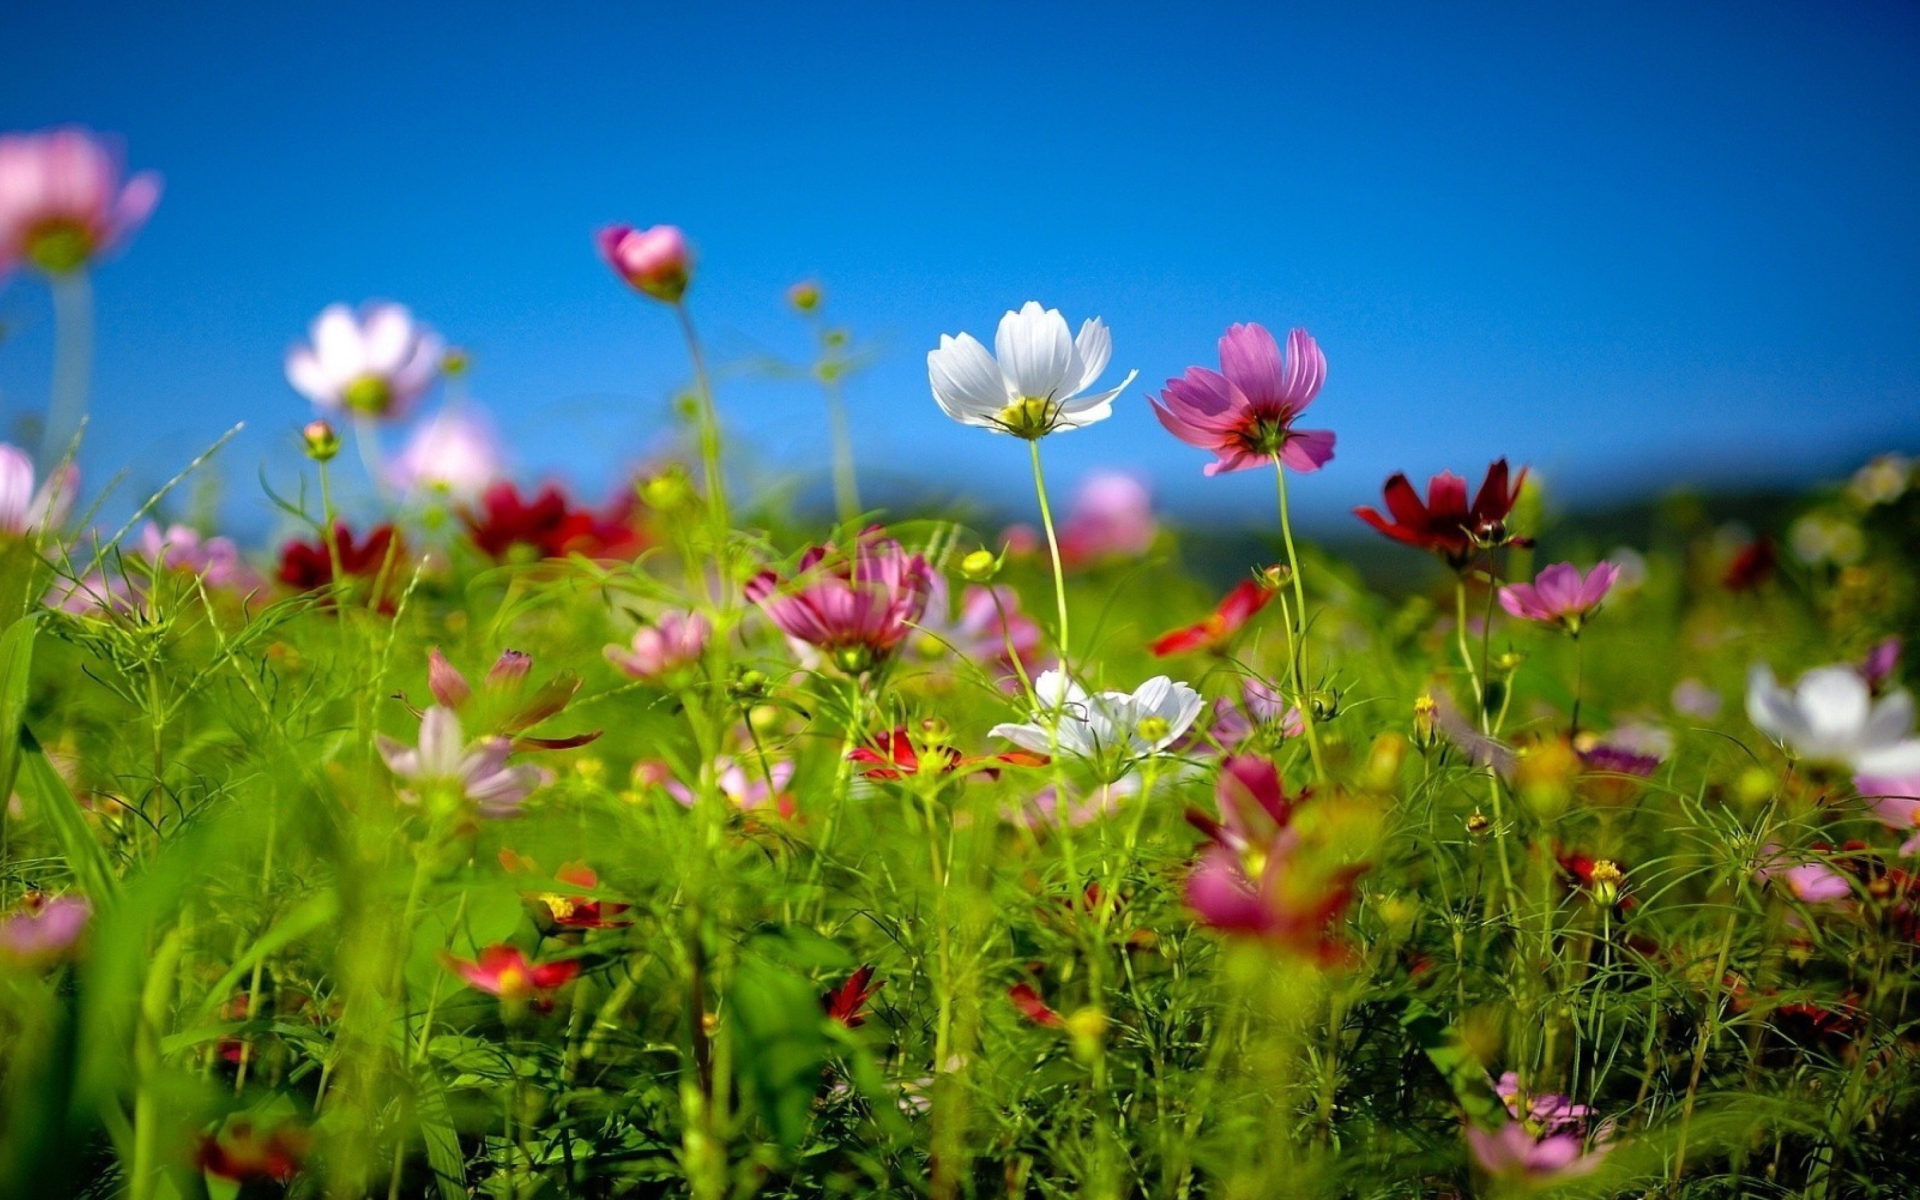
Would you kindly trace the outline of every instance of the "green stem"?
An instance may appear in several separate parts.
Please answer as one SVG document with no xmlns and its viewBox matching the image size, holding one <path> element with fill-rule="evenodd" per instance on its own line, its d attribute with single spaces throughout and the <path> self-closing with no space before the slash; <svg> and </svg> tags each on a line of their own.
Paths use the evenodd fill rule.
<svg viewBox="0 0 1920 1200">
<path fill-rule="evenodd" d="M 1472 688 L 1475 706 L 1483 733 L 1487 726 L 1485 695 L 1474 661 L 1467 633 L 1467 601 L 1466 578 L 1464 572 L 1456 575 L 1456 639 L 1459 653 Z"/>
<path fill-rule="evenodd" d="M 1062 560 L 1046 487 L 1039 447 L 1039 440 L 1029 439 L 1033 475 L 1041 516 L 1049 547 L 1055 591 L 1058 622 L 1057 643 L 1063 670 L 1068 670 L 1069 650 L 1069 626 Z"/>
<path fill-rule="evenodd" d="M 721 455 L 721 434 L 711 381 L 701 344 L 687 306 L 683 300 L 673 304 L 694 371 L 700 422 L 699 438 L 707 499 L 715 540 L 714 550 L 719 577 L 718 607 L 724 610 L 732 607 L 733 599 L 729 546 L 731 523 L 725 488 Z"/>
<path fill-rule="evenodd" d="M 1285 472 L 1277 451 L 1272 457 L 1276 475 L 1279 517 L 1295 601 L 1288 620 L 1289 652 L 1295 703 L 1302 720 L 1302 728 L 1307 741 L 1317 780 L 1325 781 L 1326 772 L 1316 730 L 1312 704 L 1304 689 L 1305 606 L 1303 585 L 1290 520 L 1289 495 Z"/>
<path fill-rule="evenodd" d="M 55 314 L 56 347 L 54 373 L 47 418 L 42 433 L 39 468 L 43 477 L 51 472 L 66 455 L 84 421 L 88 401 L 94 341 L 94 308 L 89 274 L 81 269 L 50 276 L 50 285 Z"/>
</svg>

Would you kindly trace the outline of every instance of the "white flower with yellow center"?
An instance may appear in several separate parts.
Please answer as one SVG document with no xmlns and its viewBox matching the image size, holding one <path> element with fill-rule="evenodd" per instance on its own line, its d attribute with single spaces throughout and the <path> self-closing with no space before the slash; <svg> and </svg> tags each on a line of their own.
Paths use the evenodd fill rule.
<svg viewBox="0 0 1920 1200">
<path fill-rule="evenodd" d="M 1119 386 L 1103 392 L 1089 391 L 1107 367 L 1111 354 L 1111 335 L 1099 317 L 1086 321 L 1074 338 L 1062 313 L 1029 300 L 1018 312 L 1007 312 L 999 322 L 993 354 L 969 334 L 941 336 L 939 347 L 928 354 L 929 377 L 934 397 L 946 414 L 960 422 L 1032 440 L 1055 431 L 1079 428 L 1111 416 L 1111 403 L 1138 375 L 1131 371 Z"/>
</svg>

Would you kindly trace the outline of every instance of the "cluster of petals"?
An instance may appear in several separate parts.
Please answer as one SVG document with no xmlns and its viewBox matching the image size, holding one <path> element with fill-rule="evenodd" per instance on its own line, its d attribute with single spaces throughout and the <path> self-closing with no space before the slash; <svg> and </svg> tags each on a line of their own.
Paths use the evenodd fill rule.
<svg viewBox="0 0 1920 1200">
<path fill-rule="evenodd" d="M 221 1130 L 200 1137 L 194 1163 L 205 1174 L 237 1184 L 287 1183 L 300 1171 L 315 1142 L 312 1132 L 289 1119 L 265 1128 L 243 1118 L 230 1121 Z"/>
<path fill-rule="evenodd" d="M 78 615 L 133 611 L 145 600 L 149 582 L 161 572 L 175 572 L 199 578 L 210 589 L 249 593 L 263 582 L 242 557 L 236 544 L 229 537 L 209 537 L 188 526 L 177 524 L 164 527 L 155 522 L 147 522 L 134 542 L 132 556 L 144 565 L 125 571 L 95 571 L 81 579 L 58 579 L 45 600 L 49 606 Z"/>
<path fill-rule="evenodd" d="M 822 1007 L 827 1018 L 849 1029 L 860 1028 L 867 1019 L 867 1007 L 872 997 L 885 985 L 885 981 L 874 982 L 875 967 L 869 963 L 858 968 L 840 985 L 822 998 Z"/>
<path fill-rule="evenodd" d="M 514 751 L 571 749 L 590 743 L 600 737 L 600 731 L 556 737 L 534 737 L 525 732 L 565 710 L 581 686 L 580 676 L 570 671 L 560 671 L 530 692 L 526 688 L 534 666 L 532 656 L 510 648 L 501 652 L 476 690 L 437 646 L 429 651 L 429 689 L 438 705 L 477 722 L 491 735 L 509 738 Z"/>
<path fill-rule="evenodd" d="M 1056 309 L 1045 309 L 1031 300 L 1017 312 L 1007 311 L 998 325 L 993 353 L 970 334 L 944 335 L 927 359 L 932 394 L 944 412 L 956 421 L 1032 440 L 1053 432 L 1082 428 L 1112 415 L 1111 402 L 1133 381 L 1134 372 L 1112 390 L 1091 391 L 1111 358 L 1111 335 L 1099 317 L 1084 322 L 1077 336 L 1070 335 L 1066 318 Z"/>
<path fill-rule="evenodd" d="M 1754 726 L 1784 745 L 1804 761 L 1847 769 L 1875 779 L 1920 776 L 1920 739 L 1913 736 L 1914 703 L 1910 693 L 1896 690 L 1876 699 L 1866 679 L 1850 664 L 1821 667 L 1806 672 L 1791 690 L 1780 685 L 1768 665 L 1756 664 L 1750 672 L 1746 701 L 1748 715 Z"/>
<path fill-rule="evenodd" d="M 923 555 L 907 553 L 898 543 L 871 531 L 859 538 L 851 552 L 842 554 L 830 545 L 814 546 L 803 556 L 790 580 L 770 570 L 762 572 L 746 583 L 744 592 L 788 638 L 827 653 L 838 667 L 856 674 L 889 656 L 922 620 L 934 587 L 934 572 Z"/>
<path fill-rule="evenodd" d="M 927 605 L 918 625 L 921 636 L 915 642 L 927 658 L 938 658 L 948 651 L 1014 680 L 1016 661 L 1023 669 L 1034 662 L 1042 647 L 1042 631 L 1036 622 L 1021 611 L 1018 593 L 1010 587 L 973 584 L 963 589 L 957 607 L 950 602 L 950 589 L 944 577 L 935 572 L 931 580 Z"/>
<path fill-rule="evenodd" d="M 607 659 L 623 673 L 636 680 L 651 681 L 664 679 L 699 661 L 705 651 L 712 634 L 711 622 L 701 613 L 689 611 L 671 611 L 662 614 L 654 623 L 637 628 L 628 645 L 608 645 L 604 652 Z"/>
<path fill-rule="evenodd" d="M 1479 1167 L 1496 1178 L 1529 1180 L 1536 1183 L 1581 1177 L 1595 1169 L 1609 1148 L 1606 1143 L 1612 1132 L 1611 1123 L 1602 1124 L 1595 1132 L 1595 1146 L 1588 1150 L 1585 1133 L 1594 1115 L 1593 1109 L 1558 1093 L 1532 1093 L 1524 1089 L 1516 1072 L 1505 1072 L 1493 1088 L 1506 1107 L 1511 1119 L 1497 1131 L 1489 1132 L 1469 1126 L 1466 1140 Z"/>
<path fill-rule="evenodd" d="M 390 606 L 397 584 L 398 566 L 402 551 L 396 530 L 392 524 L 380 524 L 358 536 L 343 520 L 334 522 L 331 544 L 326 536 L 290 540 L 282 546 L 276 572 L 277 581 L 297 592 L 319 591 L 334 585 L 336 556 L 342 583 L 353 579 L 382 583 L 380 607 Z"/>
<path fill-rule="evenodd" d="M 1215 744 L 1231 753 L 1260 732 L 1271 730 L 1281 738 L 1299 737 L 1304 731 L 1304 719 L 1299 707 L 1288 703 L 1281 691 L 1256 677 L 1248 676 L 1242 682 L 1240 701 L 1224 695 L 1215 701 L 1211 726 L 1207 734 Z"/>
<path fill-rule="evenodd" d="M 634 922 L 623 915 L 630 908 L 626 904 L 601 899 L 593 894 L 601 885 L 596 871 L 582 862 L 561 864 L 554 872 L 555 881 L 579 890 L 565 893 L 548 892 L 540 893 L 536 899 L 553 925 L 561 929 L 600 930 L 626 927 Z"/>
<path fill-rule="evenodd" d="M 1162 657 L 1199 651 L 1222 652 L 1242 627 L 1270 603 L 1275 591 L 1259 581 L 1249 580 L 1236 585 L 1223 599 L 1215 611 L 1198 623 L 1171 631 L 1154 640 L 1149 647 L 1153 656 Z"/>
<path fill-rule="evenodd" d="M 1395 541 L 1438 554 L 1456 569 L 1464 568 L 1481 550 L 1500 544 L 1526 544 L 1508 533 L 1507 523 L 1528 474 L 1525 468 L 1511 481 L 1505 458 L 1492 463 L 1479 490 L 1469 504 L 1466 480 L 1447 471 L 1431 478 L 1424 503 L 1404 473 L 1393 474 L 1385 485 L 1384 497 L 1390 518 L 1365 505 L 1354 510 L 1359 519 Z"/>
<path fill-rule="evenodd" d="M 1855 777 L 1855 787 L 1868 806 L 1869 814 L 1886 827 L 1907 834 L 1907 840 L 1899 847 L 1899 853 L 1906 856 L 1920 855 L 1920 770 L 1905 776 L 1889 775 L 1860 775 Z"/>
<path fill-rule="evenodd" d="M 1296 430 L 1293 423 L 1317 397 L 1326 377 L 1326 360 L 1313 338 L 1302 328 L 1290 331 L 1285 357 L 1272 334 L 1261 325 L 1232 324 L 1219 341 L 1220 371 L 1190 366 L 1181 378 L 1169 380 L 1153 407 L 1162 425 L 1178 439 L 1214 453 L 1217 459 L 1203 469 L 1210 476 L 1266 465 L 1277 458 L 1287 469 L 1303 473 L 1317 470 L 1334 456 L 1335 434 L 1327 430 Z"/>
<path fill-rule="evenodd" d="M 884 782 L 894 782 L 922 775 L 995 775 L 1001 766 L 1037 766 L 1047 761 L 1044 756 L 1021 751 L 989 756 L 970 756 L 957 753 L 941 739 L 916 737 L 905 727 L 895 727 L 850 750 L 846 757 L 863 778 Z"/>
<path fill-rule="evenodd" d="M 597 232 L 595 240 L 600 253 L 617 275 L 639 292 L 667 303 L 677 303 L 683 296 L 691 280 L 692 254 L 683 231 L 672 225 L 662 225 L 640 230 L 628 225 L 610 225 Z"/>
<path fill-rule="evenodd" d="M 474 988 L 512 1003 L 531 1003 L 543 1011 L 551 1008 L 553 993 L 572 982 L 581 973 L 578 960 L 567 959 L 546 963 L 532 963 L 520 949 L 508 945 L 494 945 L 481 950 L 476 962 L 449 957 L 445 961 L 450 968 Z"/>
<path fill-rule="evenodd" d="M 490 556 L 504 561 L 522 555 L 543 559 L 562 558 L 575 553 L 596 559 L 628 559 L 644 547 L 645 541 L 631 525 L 630 512 L 623 504 L 603 513 L 577 506 L 557 484 L 545 485 L 529 499 L 510 481 L 501 480 L 486 488 L 477 507 L 462 514 L 474 546 Z"/>
<path fill-rule="evenodd" d="M 125 243 L 147 220 L 161 197 L 161 179 L 154 172 L 142 172 L 124 180 L 121 156 L 116 145 L 83 129 L 70 127 L 35 133 L 0 135 L 0 274 L 23 262 L 54 276 L 78 270 Z"/>
<path fill-rule="evenodd" d="M 14 445 L 0 442 L 0 539 L 16 538 L 56 528 L 66 520 L 78 491 L 78 469 L 68 466 L 53 470 L 36 488 L 36 474 L 31 456 Z"/>
<path fill-rule="evenodd" d="M 413 431 L 404 449 L 388 469 L 388 480 L 402 495 L 439 498 L 455 503 L 474 503 L 502 474 L 501 454 L 494 430 L 482 413 L 471 405 L 442 408 Z"/>
<path fill-rule="evenodd" d="M 296 344 L 287 354 L 285 369 L 289 383 L 324 412 L 344 411 L 365 417 L 396 418 L 405 415 L 438 378 L 446 346 L 438 335 L 416 321 L 407 306 L 376 300 L 363 305 L 358 312 L 341 302 L 328 306 L 312 321 L 309 344 Z"/>
<path fill-rule="evenodd" d="M 1512 584 L 1498 589 L 1499 602 L 1510 615 L 1520 619 L 1558 625 L 1576 633 L 1582 624 L 1599 606 L 1618 578 L 1620 567 L 1604 560 L 1583 575 L 1572 563 L 1553 564 L 1540 571 L 1533 583 Z"/>
<path fill-rule="evenodd" d="M 435 704 L 422 714 L 417 746 L 409 746 L 385 735 L 378 736 L 377 748 L 391 772 L 409 785 L 400 795 L 409 802 L 418 803 L 425 792 L 445 790 L 473 806 L 483 817 L 498 818 L 515 816 L 528 796 L 548 778 L 545 771 L 527 764 L 512 765 L 508 760 L 514 745 L 507 737 L 488 736 L 470 744 L 465 739 L 458 714 L 451 708 Z"/>
<path fill-rule="evenodd" d="M 1204 707 L 1200 696 L 1192 687 L 1161 675 L 1148 680 L 1132 692 L 1106 691 L 1091 694 L 1060 669 L 1044 672 L 1035 682 L 1036 709 L 1030 722 L 997 724 L 989 733 L 1038 754 L 1066 754 L 1105 763 L 1123 764 L 1161 753 L 1181 738 Z"/>
</svg>

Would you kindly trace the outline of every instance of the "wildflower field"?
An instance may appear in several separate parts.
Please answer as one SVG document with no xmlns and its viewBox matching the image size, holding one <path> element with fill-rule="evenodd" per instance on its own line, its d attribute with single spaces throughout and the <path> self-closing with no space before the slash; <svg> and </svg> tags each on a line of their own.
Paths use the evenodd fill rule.
<svg viewBox="0 0 1920 1200">
<path fill-rule="evenodd" d="M 161 199 L 156 175 L 124 176 L 112 142 L 70 128 L 0 138 L 0 273 L 50 293 L 63 336 L 52 394 L 0 451 L 0 1197 L 993 1197 L 1911 1196 L 1920 1142 L 1920 1014 L 1913 1003 L 1920 906 L 1920 749 L 1901 638 L 1915 627 L 1920 495 L 1911 463 L 1889 454 L 1805 501 L 1779 528 L 1734 531 L 1676 510 L 1619 549 L 1551 520 L 1537 483 L 1499 447 L 1422 483 L 1395 474 L 1353 524 L 1401 573 L 1386 593 L 1294 532 L 1290 507 L 1334 456 L 1345 396 L 1311 334 L 1236 323 L 1174 380 L 1137 388 L 1106 325 L 1028 303 L 926 334 L 929 396 L 952 419 L 953 454 L 1012 455 L 1031 466 L 1040 523 L 1006 530 L 863 508 L 839 392 L 849 345 L 810 284 L 788 299 L 819 331 L 822 418 L 835 428 L 834 515 L 810 520 L 728 472 L 727 403 L 702 358 L 693 254 L 677 228 L 603 230 L 609 301 L 685 332 L 681 446 L 604 504 L 502 478 L 492 432 L 442 384 L 466 365 L 399 304 L 328 307 L 288 353 L 282 423 L 310 460 L 300 489 L 258 497 L 284 535 L 257 547 L 167 519 L 220 444 L 113 524 L 71 463 L 85 428 L 87 287 Z M 1203 478 L 1244 469 L 1273 477 L 1273 508 L 1243 514 L 1253 552 L 1227 585 L 1196 569 L 1125 477 L 1055 496 L 1044 471 L 1056 435 L 1096 440 L 1115 405 L 1149 405 Z M 379 509 L 335 506 L 346 475 Z"/>
</svg>

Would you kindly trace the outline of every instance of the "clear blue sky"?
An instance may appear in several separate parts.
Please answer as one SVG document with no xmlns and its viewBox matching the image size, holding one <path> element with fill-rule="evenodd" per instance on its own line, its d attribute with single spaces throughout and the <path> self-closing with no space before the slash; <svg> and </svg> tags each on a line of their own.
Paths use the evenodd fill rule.
<svg viewBox="0 0 1920 1200">
<path fill-rule="evenodd" d="M 1477 469 L 1499 452 L 1532 462 L 1578 498 L 1669 478 L 1774 478 L 1836 469 L 1875 446 L 1920 447 L 1920 9 L 1909 3 L 1223 5 L 367 4 L 104 5 L 23 0 L 0 7 L 0 128 L 76 121 L 126 136 L 132 164 L 165 172 L 167 196 L 130 253 L 99 272 L 101 355 L 88 471 L 157 481 L 235 420 L 250 428 L 225 461 L 233 492 L 252 494 L 261 463 L 284 475 L 306 406 L 282 381 L 282 353 L 328 301 L 398 298 L 475 354 L 473 389 L 513 440 L 523 476 L 562 471 L 600 487 L 649 445 L 684 366 L 667 313 L 622 291 L 588 241 L 601 222 L 680 223 L 702 253 L 692 302 L 722 358 L 805 347 L 782 291 L 802 276 L 824 280 L 834 312 L 882 353 L 852 392 L 860 454 L 870 474 L 943 479 L 990 499 L 1027 497 L 1020 445 L 948 423 L 927 394 L 923 356 L 942 331 L 989 335 L 1000 312 L 1030 298 L 1112 325 L 1116 368 L 1142 372 L 1118 417 L 1047 445 L 1064 482 L 1103 462 L 1147 472 L 1173 508 L 1265 516 L 1267 480 L 1203 480 L 1204 454 L 1174 442 L 1152 420 L 1143 394 L 1191 362 L 1213 362 L 1215 338 L 1234 319 L 1311 328 L 1332 364 L 1316 417 L 1339 432 L 1338 458 L 1299 495 L 1322 515 L 1373 497 L 1389 470 Z M 824 471 L 826 442 L 816 397 L 800 386 L 734 378 L 721 405 L 764 463 L 791 472 Z M 36 280 L 0 291 L 0 421 L 40 405 L 47 357 L 46 296 Z"/>
</svg>

